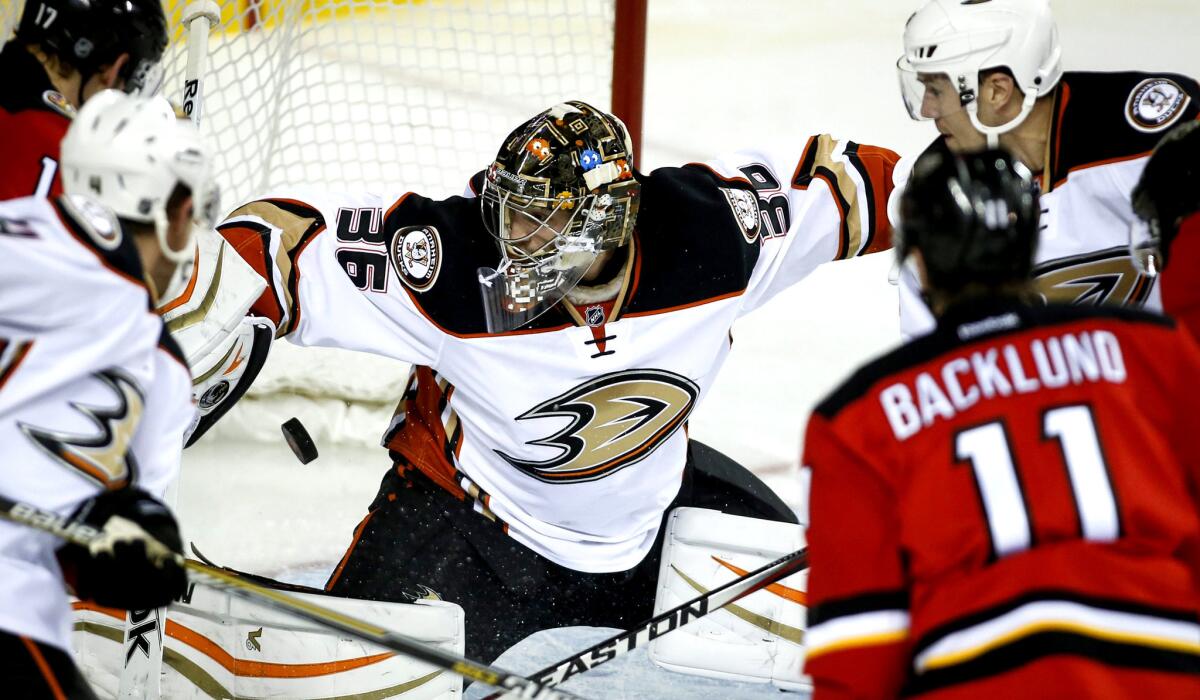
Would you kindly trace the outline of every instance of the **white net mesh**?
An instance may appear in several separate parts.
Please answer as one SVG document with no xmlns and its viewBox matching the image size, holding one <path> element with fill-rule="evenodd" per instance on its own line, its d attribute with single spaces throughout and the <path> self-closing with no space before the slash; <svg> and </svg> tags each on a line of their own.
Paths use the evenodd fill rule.
<svg viewBox="0 0 1200 700">
<path fill-rule="evenodd" d="M 611 105 L 615 0 L 261 0 L 223 0 L 220 25 L 210 33 L 201 127 L 220 155 L 215 167 L 226 208 L 269 189 L 297 184 L 388 192 L 411 190 L 436 198 L 461 193 L 469 177 L 489 163 L 504 137 L 529 116 L 563 99 L 584 99 L 606 109 Z M 408 367 L 384 359 L 275 343 L 267 366 L 247 397 L 216 427 L 216 436 L 279 440 L 279 423 L 299 415 L 320 445 L 332 441 L 376 443 L 402 391 Z M 167 96 L 182 103 L 187 48 L 178 31 L 165 60 Z M 172 27 L 180 27 L 183 6 L 168 8 Z"/>
<path fill-rule="evenodd" d="M 461 193 L 468 177 L 488 164 L 506 133 L 534 113 L 564 99 L 584 99 L 606 108 L 611 102 L 614 0 L 223 0 L 221 24 L 211 32 L 201 126 L 221 154 L 216 166 L 226 206 L 271 187 L 302 184 L 381 191 L 411 190 L 438 197 Z M 175 41 L 165 60 L 167 96 L 182 103 L 187 42 Z M 173 27 L 180 24 L 182 5 L 170 8 Z"/>
<path fill-rule="evenodd" d="M 615 0 L 217 0 L 221 18 L 207 39 L 207 68 L 203 71 L 202 130 L 218 152 L 214 167 L 225 211 L 264 191 L 298 185 L 389 193 L 413 191 L 436 198 L 462 193 L 470 176 L 488 165 L 506 134 L 533 114 L 565 99 L 582 99 L 604 109 L 611 108 Z M 246 397 L 213 430 L 217 435 L 279 440 L 279 423 L 291 416 L 300 416 L 318 441 L 376 442 L 403 389 L 408 367 L 386 359 L 320 349 L 298 349 L 277 341 L 264 370 Z M 165 59 L 165 95 L 182 105 L 188 56 L 184 18 L 187 0 L 166 0 L 164 5 L 172 35 Z M 17 23 L 23 0 L 0 0 L 1 41 Z"/>
</svg>

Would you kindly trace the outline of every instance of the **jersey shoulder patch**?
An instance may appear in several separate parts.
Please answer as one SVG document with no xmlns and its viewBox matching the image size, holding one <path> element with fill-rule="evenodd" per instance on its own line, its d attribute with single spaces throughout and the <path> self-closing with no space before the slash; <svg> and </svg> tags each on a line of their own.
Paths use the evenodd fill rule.
<svg viewBox="0 0 1200 700">
<path fill-rule="evenodd" d="M 484 227 L 476 199 L 455 196 L 444 200 L 433 200 L 414 194 L 408 194 L 387 212 L 383 226 L 390 266 L 413 303 L 426 318 L 444 331 L 461 336 L 486 333 L 486 321 L 479 293 L 478 270 L 482 267 L 495 267 L 501 255 L 494 241 Z"/>
<path fill-rule="evenodd" d="M 98 202 L 88 197 L 77 195 L 63 195 L 59 200 L 64 210 L 68 212 L 80 231 L 84 233 L 99 249 L 106 251 L 116 250 L 122 242 L 123 234 L 119 221 L 113 212 Z"/>
<path fill-rule="evenodd" d="M 744 292 L 761 252 L 760 232 L 761 220 L 757 196 L 749 181 L 724 177 L 705 165 L 691 164 L 686 166 L 660 168 L 639 178 L 642 183 L 642 201 L 636 228 L 638 251 L 638 283 L 628 303 L 627 312 L 643 313 L 689 305 Z"/>
<path fill-rule="evenodd" d="M 392 235 L 388 252 L 391 263 L 395 271 L 405 285 L 416 292 L 427 292 L 436 282 L 441 268 L 443 256 L 441 237 L 436 227 L 431 225 L 409 225 L 398 228 Z"/>
<path fill-rule="evenodd" d="M 724 195 L 729 204 L 734 216 L 740 227 L 743 235 L 748 243 L 753 243 L 758 240 L 761 223 L 761 216 L 756 195 L 747 190 L 728 187 L 718 187 L 719 191 Z"/>
<path fill-rule="evenodd" d="M 126 235 L 114 214 L 104 206 L 87 197 L 63 195 L 52 201 L 55 210 L 64 227 L 81 244 L 95 254 L 105 268 L 130 282 L 145 287 L 144 273 L 140 257 L 131 237 Z"/>
<path fill-rule="evenodd" d="M 1185 113 L 1192 99 L 1187 90 L 1176 80 L 1166 76 L 1146 78 L 1137 83 L 1129 95 L 1125 110 L 1126 119 L 1133 128 L 1144 133 L 1155 133 L 1163 131 L 1175 124 Z"/>
<path fill-rule="evenodd" d="M 1165 131 L 1174 125 L 1199 117 L 1200 84 L 1185 76 L 1174 74 L 1156 74 L 1137 72 L 1068 72 L 1064 76 L 1056 101 L 1051 130 L 1052 159 L 1050 165 L 1055 183 L 1062 182 L 1073 170 L 1144 156 L 1152 150 Z"/>
</svg>

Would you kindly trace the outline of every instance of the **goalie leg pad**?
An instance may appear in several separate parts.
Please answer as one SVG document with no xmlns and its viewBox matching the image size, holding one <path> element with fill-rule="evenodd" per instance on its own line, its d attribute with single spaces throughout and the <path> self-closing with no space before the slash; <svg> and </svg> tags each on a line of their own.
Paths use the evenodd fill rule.
<svg viewBox="0 0 1200 700">
<path fill-rule="evenodd" d="M 186 596 L 169 610 L 163 642 L 161 696 L 167 698 L 252 697 L 258 698 L 389 697 L 394 695 L 417 700 L 460 699 L 461 677 L 272 609 L 206 587 L 193 585 Z M 459 654 L 464 651 L 464 616 L 461 607 L 445 601 L 421 601 L 417 604 L 377 602 L 289 591 L 290 595 L 387 627 L 407 636 Z M 73 646 L 79 667 L 103 696 L 113 697 L 124 660 L 122 645 L 124 612 L 76 602 Z"/>
<path fill-rule="evenodd" d="M 806 614 L 807 571 L 801 572 L 739 600 L 691 624 L 654 640 L 649 647 L 649 657 L 658 666 L 677 672 L 744 682 L 774 683 L 777 687 L 798 690 L 811 689 L 811 683 L 802 673 L 804 655 L 803 638 Z M 806 545 L 802 529 L 799 525 L 731 515 L 707 509 L 677 507 L 668 518 L 655 603 L 655 614 L 677 606 Z"/>
</svg>

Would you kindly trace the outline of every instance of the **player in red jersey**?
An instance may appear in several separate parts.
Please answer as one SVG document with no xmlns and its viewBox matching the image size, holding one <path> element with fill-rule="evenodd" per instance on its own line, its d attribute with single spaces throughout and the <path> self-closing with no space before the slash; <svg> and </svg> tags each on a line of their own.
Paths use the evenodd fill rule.
<svg viewBox="0 0 1200 700">
<path fill-rule="evenodd" d="M 1000 151 L 969 155 L 934 154 L 918 163 L 903 199 L 905 225 L 897 254 L 914 258 L 938 325 L 935 331 L 865 366 L 817 407 L 807 429 L 805 464 L 812 468 L 807 672 L 814 678 L 815 699 L 906 697 L 934 698 L 1200 698 L 1200 427 L 1200 346 L 1170 319 L 1134 310 L 1039 305 L 1029 278 L 1039 225 L 1039 209 L 1028 171 Z"/>
<path fill-rule="evenodd" d="M 28 0 L 14 39 L 0 48 L 0 75 L 5 76 L 5 89 L 0 94 L 0 149 L 5 155 L 5 166 L 0 175 L 0 201 L 32 195 L 57 196 L 63 192 L 58 174 L 59 145 L 75 112 L 90 96 L 108 87 L 151 94 L 158 89 L 162 77 L 158 64 L 167 43 L 166 22 L 159 0 Z"/>
<path fill-rule="evenodd" d="M 1131 228 L 1131 245 L 1134 261 L 1148 274 L 1160 274 L 1164 311 L 1178 319 L 1196 338 L 1200 338 L 1200 212 L 1200 120 L 1176 128 L 1159 143 L 1133 193 L 1134 208 L 1141 220 Z"/>
</svg>

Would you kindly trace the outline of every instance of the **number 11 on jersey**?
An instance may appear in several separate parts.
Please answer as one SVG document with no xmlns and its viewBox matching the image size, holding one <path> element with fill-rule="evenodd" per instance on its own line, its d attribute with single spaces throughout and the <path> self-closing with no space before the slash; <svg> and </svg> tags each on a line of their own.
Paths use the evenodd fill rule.
<svg viewBox="0 0 1200 700">
<path fill-rule="evenodd" d="M 997 420 L 959 432 L 955 437 L 955 462 L 970 462 L 988 525 L 994 556 L 998 558 L 1029 549 L 1032 543 L 1032 530 L 1027 498 L 1016 466 L 1011 437 L 1004 422 Z M 1092 541 L 1111 541 L 1120 536 L 1120 521 L 1114 493 L 1091 410 L 1087 405 L 1069 405 L 1047 410 L 1042 417 L 1042 439 L 1058 441 L 1069 478 L 1083 538 Z"/>
</svg>

